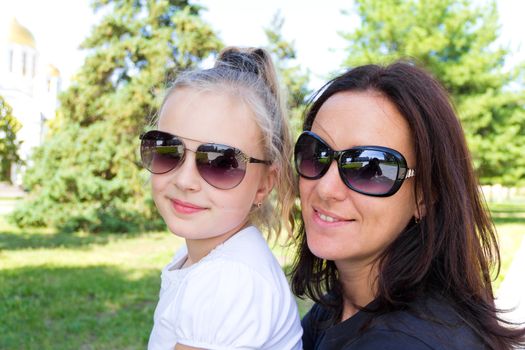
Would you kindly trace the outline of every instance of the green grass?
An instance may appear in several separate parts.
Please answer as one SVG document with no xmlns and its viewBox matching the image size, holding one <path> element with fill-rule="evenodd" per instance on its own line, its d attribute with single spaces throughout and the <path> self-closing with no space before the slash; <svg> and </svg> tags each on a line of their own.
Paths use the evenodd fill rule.
<svg viewBox="0 0 525 350">
<path fill-rule="evenodd" d="M 0 349 L 145 349 L 152 324 L 152 317 L 160 286 L 159 275 L 161 267 L 167 263 L 181 240 L 165 232 L 129 235 L 104 234 L 100 235 L 76 234 L 55 234 L 47 230 L 33 230 L 22 232 L 1 222 L 0 230 Z"/>
<path fill-rule="evenodd" d="M 519 202 L 497 203 L 490 203 L 489 206 L 493 220 L 496 225 L 499 240 L 501 259 L 501 268 L 499 276 L 494 280 L 494 289 L 497 290 L 504 279 L 516 252 L 525 238 L 525 202 Z"/>
<path fill-rule="evenodd" d="M 56 233 L 48 229 L 31 229 L 22 231 L 9 225 L 0 216 L 0 349 L 145 349 L 152 324 L 152 319 L 160 285 L 160 270 L 169 260 L 182 241 L 167 232 L 158 232 L 139 234 L 90 234 L 84 233 L 66 234 Z M 490 205 L 499 234 L 502 257 L 502 273 L 495 283 L 496 289 L 503 279 L 515 253 L 525 236 L 525 203 L 509 203 Z M 284 267 L 292 262 L 293 250 L 276 244 L 272 249 Z M 308 301 L 299 301 L 300 313 L 304 314 L 312 304 Z"/>
</svg>

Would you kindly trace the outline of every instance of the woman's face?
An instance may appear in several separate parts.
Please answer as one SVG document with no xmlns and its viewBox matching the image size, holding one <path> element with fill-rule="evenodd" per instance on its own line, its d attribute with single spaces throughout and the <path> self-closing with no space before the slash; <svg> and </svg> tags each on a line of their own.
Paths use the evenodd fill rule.
<svg viewBox="0 0 525 350">
<path fill-rule="evenodd" d="M 303 218 L 305 223 L 308 246 L 312 253 L 318 257 L 337 262 L 361 263 L 367 265 L 375 259 L 400 233 L 417 213 L 414 191 L 414 180 L 406 179 L 397 193 L 389 197 L 374 197 L 361 194 L 349 189 L 341 180 L 337 167 L 337 163 L 333 161 L 327 173 L 318 180 L 309 180 L 301 177 L 299 184 Z M 312 130 L 328 143 L 333 150 L 342 150 L 356 146 L 369 145 L 389 147 L 401 153 L 405 158 L 409 168 L 416 168 L 411 132 L 405 119 L 388 99 L 376 92 L 341 92 L 333 95 L 322 105 L 312 126 Z"/>
</svg>

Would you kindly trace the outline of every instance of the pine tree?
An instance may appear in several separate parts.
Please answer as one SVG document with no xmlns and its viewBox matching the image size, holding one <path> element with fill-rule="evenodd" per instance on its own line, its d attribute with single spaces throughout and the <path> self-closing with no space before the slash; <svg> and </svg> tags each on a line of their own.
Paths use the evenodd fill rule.
<svg viewBox="0 0 525 350">
<path fill-rule="evenodd" d="M 297 62 L 297 56 L 293 40 L 292 42 L 285 40 L 282 34 L 282 28 L 284 24 L 284 19 L 280 12 L 276 12 L 269 26 L 264 29 L 268 42 L 268 49 L 272 54 L 284 88 L 287 96 L 287 104 L 290 114 L 290 118 L 293 131 L 296 135 L 302 126 L 302 117 L 306 103 L 306 99 L 310 95 L 311 91 L 308 87 L 310 73 L 308 71 L 304 72 L 301 67 Z"/>
<path fill-rule="evenodd" d="M 205 58 L 222 47 L 213 29 L 199 18 L 200 7 L 187 4 L 186 0 L 142 1 L 116 0 L 98 0 L 93 3 L 94 10 L 103 12 L 104 17 L 81 46 L 88 54 L 72 85 L 60 98 L 61 105 L 57 117 L 51 125 L 51 132 L 44 145 L 35 152 L 33 159 L 34 164 L 25 176 L 25 184 L 31 191 L 30 199 L 11 216 L 18 225 L 51 225 L 65 230 L 112 231 L 127 231 L 153 227 L 159 221 L 150 196 L 149 175 L 139 164 L 139 135 L 157 111 L 166 83 L 172 80 L 179 71 L 194 67 Z"/>
</svg>

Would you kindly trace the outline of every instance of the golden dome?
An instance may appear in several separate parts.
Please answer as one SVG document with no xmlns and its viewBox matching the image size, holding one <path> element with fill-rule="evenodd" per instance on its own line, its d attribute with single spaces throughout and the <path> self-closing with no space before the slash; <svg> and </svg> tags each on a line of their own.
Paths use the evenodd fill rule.
<svg viewBox="0 0 525 350">
<path fill-rule="evenodd" d="M 47 67 L 47 75 L 54 78 L 56 77 L 60 77 L 60 71 L 53 65 L 49 64 Z"/>
<path fill-rule="evenodd" d="M 35 40 L 32 34 L 28 29 L 24 27 L 14 18 L 12 18 L 9 28 L 8 37 L 8 42 L 26 46 L 36 48 Z"/>
</svg>

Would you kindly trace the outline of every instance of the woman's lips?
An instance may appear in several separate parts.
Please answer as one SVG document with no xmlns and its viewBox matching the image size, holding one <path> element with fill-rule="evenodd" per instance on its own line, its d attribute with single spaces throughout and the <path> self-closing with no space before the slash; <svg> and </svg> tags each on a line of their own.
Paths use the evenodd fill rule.
<svg viewBox="0 0 525 350">
<path fill-rule="evenodd" d="M 356 221 L 352 219 L 348 220 L 341 217 L 332 213 L 331 213 L 317 209 L 318 208 L 313 208 L 313 218 L 316 223 L 320 225 L 327 226 L 337 226 L 346 224 L 354 221 Z"/>
<path fill-rule="evenodd" d="M 206 208 L 198 206 L 194 204 L 182 201 L 175 199 L 171 199 L 171 201 L 172 205 L 176 212 L 183 214 L 192 214 L 200 212 L 204 210 L 206 210 Z"/>
</svg>

